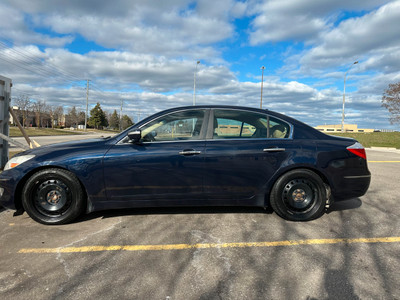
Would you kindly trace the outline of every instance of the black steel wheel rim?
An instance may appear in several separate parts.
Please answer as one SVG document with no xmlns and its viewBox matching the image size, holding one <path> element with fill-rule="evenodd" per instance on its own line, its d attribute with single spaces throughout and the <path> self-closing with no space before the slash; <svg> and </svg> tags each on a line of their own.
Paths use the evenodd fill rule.
<svg viewBox="0 0 400 300">
<path fill-rule="evenodd" d="M 294 212 L 298 212 L 303 213 L 310 211 L 314 206 L 316 201 L 315 201 L 318 196 L 318 191 L 316 185 L 311 181 L 307 179 L 293 179 L 286 183 L 283 189 L 282 194 L 282 198 L 285 205 L 288 209 Z"/>
<path fill-rule="evenodd" d="M 37 183 L 33 191 L 34 206 L 37 211 L 46 216 L 50 217 L 54 217 L 59 216 L 66 212 L 70 208 L 72 201 L 72 196 L 71 191 L 67 185 L 63 181 L 56 179 L 42 181 Z"/>
</svg>

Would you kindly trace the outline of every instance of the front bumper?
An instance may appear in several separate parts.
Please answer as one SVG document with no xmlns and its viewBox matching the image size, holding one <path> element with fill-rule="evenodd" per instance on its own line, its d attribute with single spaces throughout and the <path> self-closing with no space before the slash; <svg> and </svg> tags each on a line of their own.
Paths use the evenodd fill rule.
<svg viewBox="0 0 400 300">
<path fill-rule="evenodd" d="M 16 207 L 15 201 L 15 197 L 18 180 L 15 178 L 20 178 L 20 176 L 19 172 L 15 172 L 12 168 L 11 170 L 3 171 L 0 175 L 0 205 L 4 207 L 4 208 L 13 209 L 18 209 L 18 207 Z M 18 176 L 14 176 L 18 174 Z"/>
<path fill-rule="evenodd" d="M 10 192 L 9 186 L 8 184 L 4 184 L 4 181 L 0 181 L 0 206 L 2 206 L 9 209 L 16 209 L 16 207 L 14 201 L 13 193 Z"/>
</svg>

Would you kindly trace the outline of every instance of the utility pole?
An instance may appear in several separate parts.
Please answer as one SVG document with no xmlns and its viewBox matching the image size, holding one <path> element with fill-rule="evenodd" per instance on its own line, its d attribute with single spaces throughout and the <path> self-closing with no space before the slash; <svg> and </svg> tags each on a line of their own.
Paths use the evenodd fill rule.
<svg viewBox="0 0 400 300">
<path fill-rule="evenodd" d="M 88 105 L 89 89 L 89 81 L 91 80 L 87 79 L 86 95 L 86 106 L 85 121 L 84 131 L 86 131 L 87 127 L 87 123 L 88 109 Z"/>
<path fill-rule="evenodd" d="M 119 130 L 122 131 L 122 111 L 123 105 L 123 101 L 121 98 L 121 106 L 120 111 Z"/>
<path fill-rule="evenodd" d="M 261 87 L 261 96 L 260 105 L 260 109 L 262 109 L 263 92 L 263 75 L 265 67 L 263 65 L 261 68 L 262 72 L 262 76 Z"/>
<path fill-rule="evenodd" d="M 196 104 L 196 79 L 197 67 L 200 63 L 200 61 L 197 61 L 196 64 L 194 75 L 194 83 L 193 98 L 193 106 L 197 105 Z"/>
</svg>

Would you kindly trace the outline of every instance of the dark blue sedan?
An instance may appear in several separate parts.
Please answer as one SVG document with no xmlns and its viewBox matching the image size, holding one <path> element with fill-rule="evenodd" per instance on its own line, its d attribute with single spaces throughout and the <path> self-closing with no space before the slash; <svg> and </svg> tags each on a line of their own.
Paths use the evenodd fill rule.
<svg viewBox="0 0 400 300">
<path fill-rule="evenodd" d="M 270 207 L 281 217 L 295 221 L 306 221 L 320 217 L 331 203 L 364 195 L 369 187 L 371 176 L 367 166 L 365 148 L 355 140 L 326 135 L 296 120 L 272 111 L 244 107 L 222 106 L 193 106 L 166 110 L 143 120 L 125 131 L 113 137 L 91 140 L 56 144 L 22 152 L 11 159 L 0 176 L 0 204 L 7 208 L 25 211 L 35 220 L 44 224 L 61 224 L 71 222 L 82 213 L 115 208 L 185 206 L 247 206 Z"/>
</svg>

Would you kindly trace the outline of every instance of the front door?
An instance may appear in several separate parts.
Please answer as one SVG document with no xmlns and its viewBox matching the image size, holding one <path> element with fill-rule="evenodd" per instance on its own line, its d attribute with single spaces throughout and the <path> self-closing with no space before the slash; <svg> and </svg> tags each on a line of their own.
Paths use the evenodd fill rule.
<svg viewBox="0 0 400 300">
<path fill-rule="evenodd" d="M 191 109 L 161 116 L 149 122 L 140 128 L 142 132 L 142 139 L 139 143 L 133 144 L 126 139 L 112 147 L 104 158 L 104 173 L 107 197 L 112 201 L 124 201 L 135 200 L 142 201 L 157 200 L 155 201 L 204 198 L 203 182 L 204 178 L 204 166 L 205 144 L 203 122 L 206 111 L 198 109 Z"/>
</svg>

